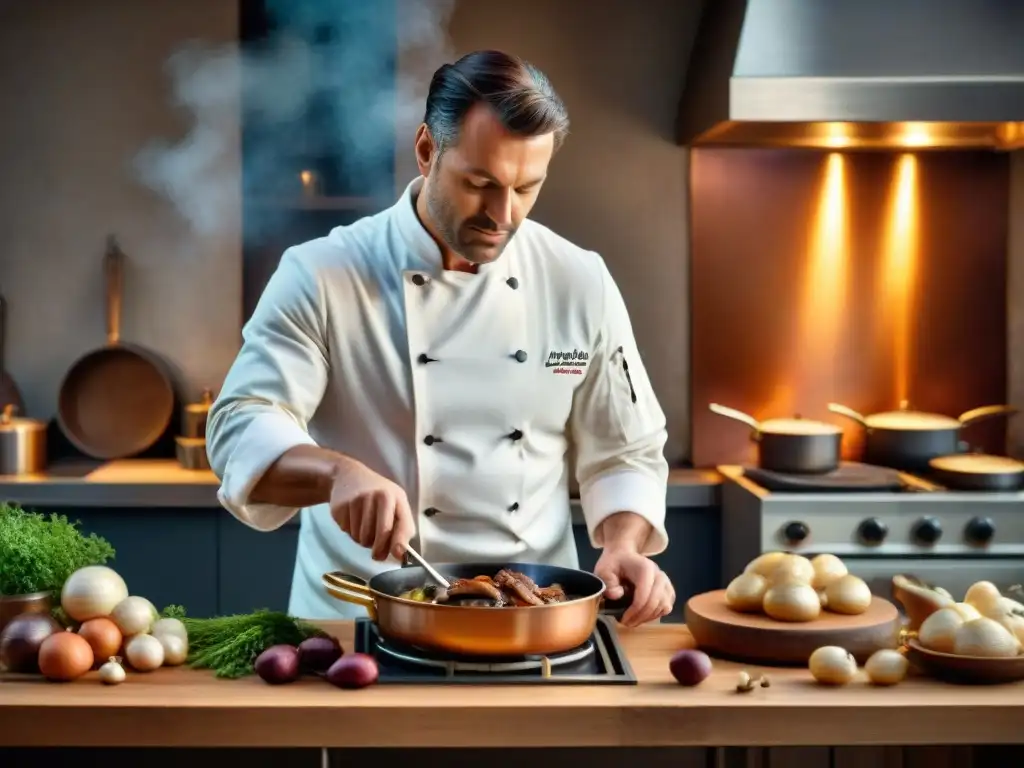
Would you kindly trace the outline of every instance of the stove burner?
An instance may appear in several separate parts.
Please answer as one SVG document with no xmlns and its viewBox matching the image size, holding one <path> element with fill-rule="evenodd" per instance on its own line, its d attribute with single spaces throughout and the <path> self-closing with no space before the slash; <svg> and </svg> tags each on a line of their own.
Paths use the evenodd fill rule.
<svg viewBox="0 0 1024 768">
<path fill-rule="evenodd" d="M 462 672 L 506 673 L 513 672 L 539 671 L 542 676 L 549 677 L 555 668 L 583 660 L 594 653 L 594 643 L 589 639 L 581 646 L 570 651 L 548 656 L 528 656 L 512 659 L 480 659 L 470 660 L 439 654 L 412 646 L 406 647 L 379 637 L 376 647 L 377 651 L 403 663 L 442 669 L 450 675 Z"/>
<path fill-rule="evenodd" d="M 900 472 L 887 468 L 852 462 L 842 463 L 835 471 L 819 474 L 794 474 L 777 472 L 756 467 L 743 467 L 743 474 L 768 491 L 787 492 L 801 491 L 818 492 L 830 491 L 851 492 L 899 491 L 908 489 Z"/>
<path fill-rule="evenodd" d="M 618 640 L 611 618 L 600 616 L 590 639 L 576 649 L 548 656 L 527 656 L 511 658 L 478 658 L 438 653 L 382 638 L 375 624 L 367 618 L 356 619 L 354 651 L 374 655 L 379 665 L 379 683 L 436 684 L 635 684 L 637 680 Z"/>
</svg>

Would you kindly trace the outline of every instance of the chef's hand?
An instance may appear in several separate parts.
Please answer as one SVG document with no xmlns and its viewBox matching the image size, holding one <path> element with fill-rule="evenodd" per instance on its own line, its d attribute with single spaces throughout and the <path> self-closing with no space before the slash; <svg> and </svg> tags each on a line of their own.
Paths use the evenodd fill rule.
<svg viewBox="0 0 1024 768">
<path fill-rule="evenodd" d="M 651 559 L 640 554 L 635 548 L 626 546 L 604 549 L 595 567 L 595 574 L 605 582 L 607 600 L 619 600 L 625 593 L 625 585 L 631 585 L 633 596 L 632 603 L 619 621 L 626 626 L 635 627 L 668 615 L 674 606 L 675 592 L 667 576 Z"/>
<path fill-rule="evenodd" d="M 399 486 L 361 464 L 353 462 L 335 477 L 331 493 L 330 506 L 332 516 L 342 530 L 360 545 L 372 549 L 372 558 L 381 562 L 390 554 L 399 560 L 404 556 L 406 546 L 415 533 L 415 524 L 405 491 Z"/>
</svg>

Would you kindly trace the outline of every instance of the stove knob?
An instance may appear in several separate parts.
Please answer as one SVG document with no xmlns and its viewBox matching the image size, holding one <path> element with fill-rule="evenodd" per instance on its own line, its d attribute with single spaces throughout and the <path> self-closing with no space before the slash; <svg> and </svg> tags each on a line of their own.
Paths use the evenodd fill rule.
<svg viewBox="0 0 1024 768">
<path fill-rule="evenodd" d="M 888 532 L 888 529 L 885 523 L 877 518 L 870 518 L 863 520 L 858 529 L 859 536 L 862 542 L 871 545 L 878 545 L 883 542 Z"/>
<path fill-rule="evenodd" d="M 804 522 L 794 521 L 786 524 L 783 529 L 783 535 L 786 541 L 792 543 L 798 543 L 803 541 L 809 536 L 809 528 Z"/>
<path fill-rule="evenodd" d="M 970 543 L 979 545 L 986 544 L 991 540 L 995 532 L 994 523 L 990 518 L 984 517 L 975 517 L 969 521 L 965 527 L 965 537 Z"/>
<path fill-rule="evenodd" d="M 942 535 L 941 525 L 937 519 L 931 517 L 927 517 L 919 520 L 914 526 L 912 534 L 914 539 L 919 543 L 927 545 L 931 545 L 936 543 Z"/>
</svg>

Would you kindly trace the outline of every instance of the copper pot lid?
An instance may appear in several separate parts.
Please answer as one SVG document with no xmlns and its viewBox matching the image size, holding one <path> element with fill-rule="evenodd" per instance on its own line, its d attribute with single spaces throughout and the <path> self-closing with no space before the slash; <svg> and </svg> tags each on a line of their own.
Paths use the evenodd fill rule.
<svg viewBox="0 0 1024 768">
<path fill-rule="evenodd" d="M 780 418 L 770 419 L 759 423 L 758 428 L 761 433 L 797 435 L 831 435 L 838 434 L 842 431 L 838 426 L 825 422 L 801 418 L 799 415 L 792 418 Z"/>
<path fill-rule="evenodd" d="M 732 408 L 720 405 L 716 403 L 711 403 L 708 408 L 713 412 L 746 424 L 758 432 L 780 435 L 808 436 L 823 435 L 836 435 L 842 433 L 842 428 L 826 422 L 802 418 L 798 415 L 791 418 L 775 418 L 760 422 L 750 415 Z"/>
<path fill-rule="evenodd" d="M 1008 474 L 1024 472 L 1024 463 L 1009 457 L 984 454 L 954 454 L 933 459 L 929 463 L 933 469 L 963 474 Z"/>
<path fill-rule="evenodd" d="M 17 416 L 18 408 L 15 404 L 6 404 L 0 411 L 0 433 L 34 433 L 41 432 L 46 430 L 46 424 L 40 420 Z"/>
<path fill-rule="evenodd" d="M 999 415 L 1009 415 L 1016 412 L 1015 407 L 1004 405 L 985 406 L 970 410 L 956 417 L 935 413 L 918 411 L 910 409 L 908 401 L 904 400 L 896 410 L 877 413 L 864 416 L 846 406 L 834 402 L 827 405 L 829 410 L 855 420 L 870 429 L 882 429 L 911 431 L 956 430 L 972 422 Z"/>
<path fill-rule="evenodd" d="M 941 414 L 909 410 L 895 410 L 865 416 L 867 427 L 900 430 L 933 430 L 958 429 L 961 425 L 961 420 Z"/>
</svg>

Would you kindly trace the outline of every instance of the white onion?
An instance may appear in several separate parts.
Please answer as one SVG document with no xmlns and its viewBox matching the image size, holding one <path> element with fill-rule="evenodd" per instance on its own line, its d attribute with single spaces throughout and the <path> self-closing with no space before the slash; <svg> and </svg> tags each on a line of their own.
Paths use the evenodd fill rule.
<svg viewBox="0 0 1024 768">
<path fill-rule="evenodd" d="M 173 618 L 161 618 L 151 627 L 150 634 L 155 636 L 170 635 L 176 636 L 187 642 L 188 636 L 185 625 L 179 619 Z"/>
<path fill-rule="evenodd" d="M 164 663 L 164 648 L 160 641 L 152 635 L 140 634 L 129 639 L 125 648 L 127 659 L 131 666 L 139 672 L 148 672 L 159 668 Z"/>
<path fill-rule="evenodd" d="M 126 637 L 139 634 L 148 633 L 158 616 L 158 612 L 150 601 L 142 597 L 131 596 L 126 598 L 116 605 L 111 613 L 110 617 Z"/>
<path fill-rule="evenodd" d="M 109 616 L 114 607 L 128 596 L 128 590 L 123 578 L 112 569 L 105 566 L 86 566 L 72 573 L 63 586 L 61 596 L 61 607 L 68 616 L 75 621 L 82 622 L 90 619 Z"/>
<path fill-rule="evenodd" d="M 185 662 L 188 651 L 188 646 L 186 641 L 179 636 L 174 634 L 165 633 L 158 635 L 154 635 L 163 648 L 164 654 L 164 659 L 163 663 L 168 666 L 177 666 Z"/>
</svg>

